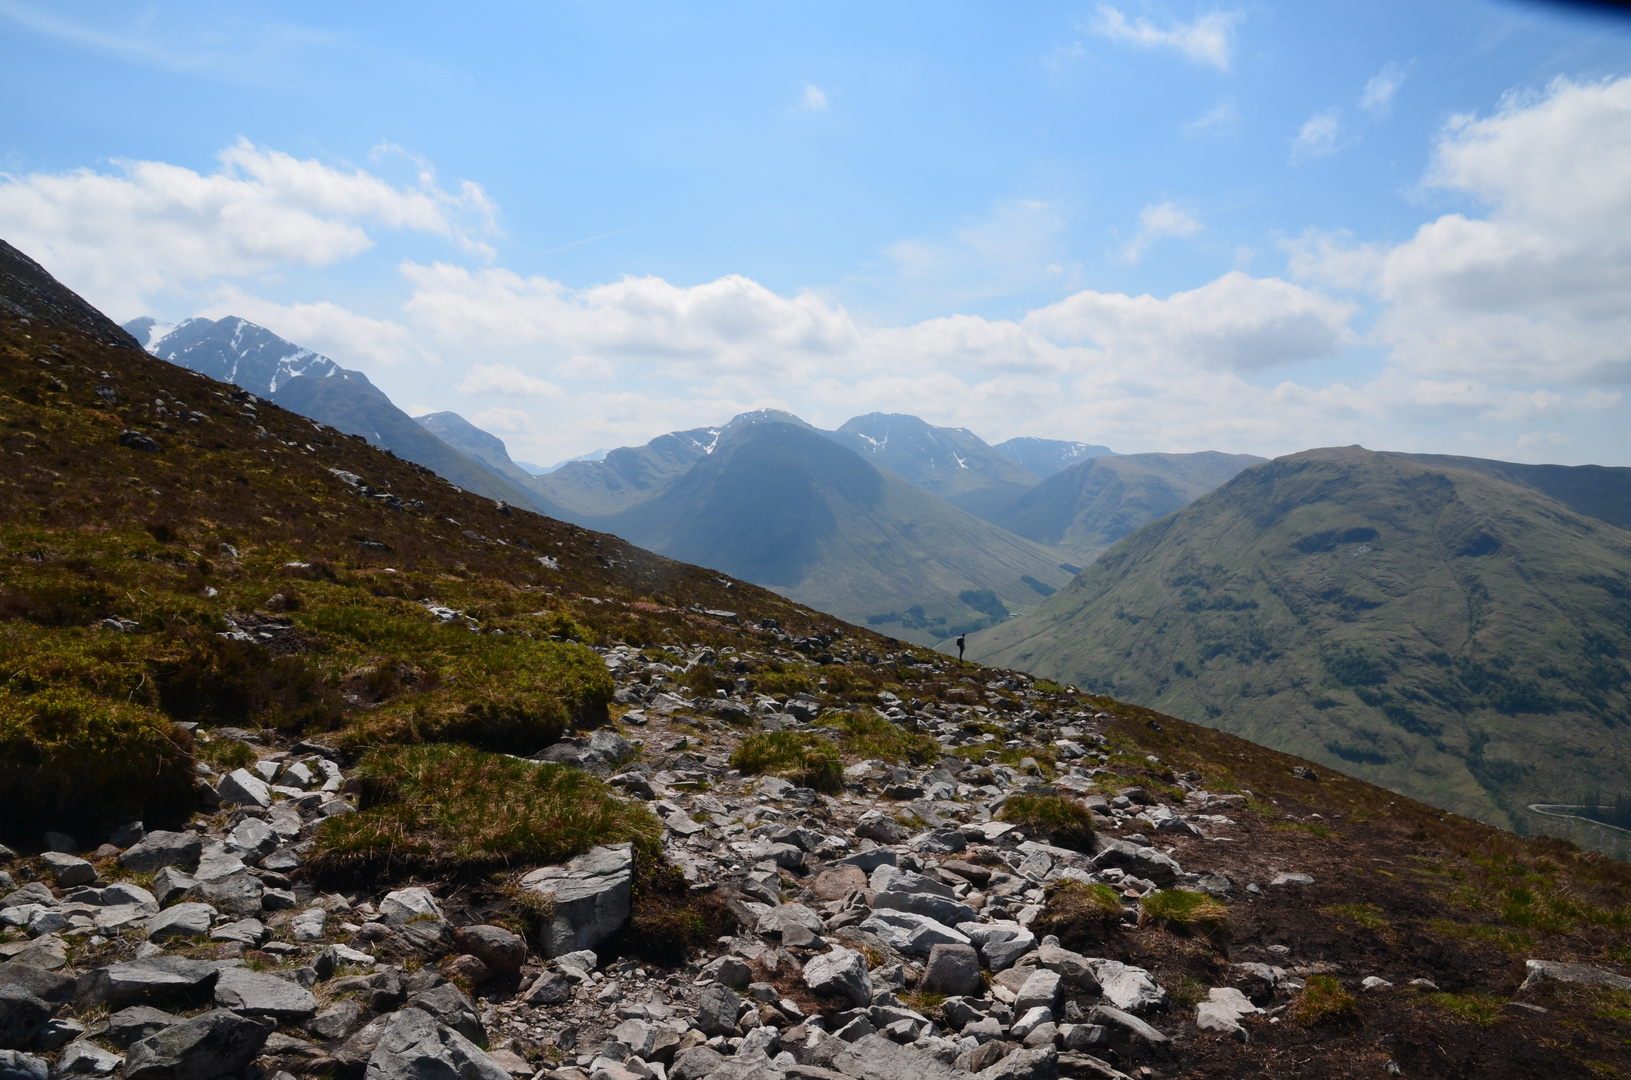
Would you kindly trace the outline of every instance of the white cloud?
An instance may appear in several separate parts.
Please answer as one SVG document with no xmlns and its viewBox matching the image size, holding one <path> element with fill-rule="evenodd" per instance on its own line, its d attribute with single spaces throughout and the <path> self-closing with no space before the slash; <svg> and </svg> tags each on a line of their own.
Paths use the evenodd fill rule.
<svg viewBox="0 0 1631 1080">
<path fill-rule="evenodd" d="M 509 408 L 493 408 L 478 413 L 470 419 L 475 426 L 491 431 L 498 431 L 510 433 L 530 433 L 534 428 L 533 418 L 527 413 L 521 410 Z"/>
<path fill-rule="evenodd" d="M 1485 207 L 1484 214 L 1449 213 L 1421 226 L 1409 240 L 1391 247 L 1348 244 L 1345 237 L 1308 234 L 1291 246 L 1293 273 L 1350 288 L 1367 288 L 1386 305 L 1376 333 L 1397 365 L 1427 377 L 1459 375 L 1552 385 L 1631 382 L 1631 77 L 1588 83 L 1556 80 L 1543 93 L 1508 96 L 1490 117 L 1453 117 L 1437 141 L 1426 186 Z"/>
<path fill-rule="evenodd" d="M 1191 135 L 1202 134 L 1225 134 L 1236 130 L 1240 123 L 1240 117 L 1233 97 L 1224 97 L 1213 108 L 1194 120 L 1183 125 L 1184 132 Z"/>
<path fill-rule="evenodd" d="M 1116 7 L 1101 3 L 1092 29 L 1109 39 L 1147 48 L 1169 48 L 1177 50 L 1194 62 L 1208 64 L 1220 70 L 1228 70 L 1232 60 L 1236 25 L 1243 19 L 1243 12 L 1216 10 L 1198 15 L 1190 22 L 1172 21 L 1160 27 L 1143 18 L 1131 21 Z"/>
<path fill-rule="evenodd" d="M 1406 70 L 1397 64 L 1389 61 L 1380 71 L 1367 82 L 1362 92 L 1359 103 L 1362 109 L 1374 116 L 1379 116 L 1387 112 L 1395 95 L 1406 79 Z"/>
<path fill-rule="evenodd" d="M 1332 108 L 1314 114 L 1302 125 L 1293 143 L 1290 156 L 1293 164 L 1315 157 L 1327 156 L 1340 149 L 1338 141 L 1342 129 L 1339 110 Z"/>
<path fill-rule="evenodd" d="M 121 320 L 145 313 L 152 296 L 288 266 L 327 266 L 370 249 L 369 226 L 437 234 L 473 253 L 491 254 L 478 237 L 491 229 L 492 206 L 480 186 L 465 182 L 457 195 L 444 191 L 423 171 L 417 187 L 398 187 L 361 169 L 348 171 L 240 142 L 219 154 L 220 167 L 208 176 L 183 167 L 152 161 L 120 161 L 110 174 L 84 169 L 66 173 L 0 177 L 0 232 L 77 290 Z"/>
<path fill-rule="evenodd" d="M 512 366 L 474 364 L 457 388 L 459 393 L 469 395 L 491 395 L 514 398 L 540 398 L 559 399 L 565 396 L 560 387 L 543 379 L 529 375 Z"/>
<path fill-rule="evenodd" d="M 1162 299 L 1085 291 L 1027 315 L 1023 325 L 1056 341 L 1070 341 L 1097 347 L 1113 358 L 1132 365 L 1155 365 L 1170 371 L 1192 368 L 1219 370 L 1256 371 L 1331 355 L 1348 337 L 1346 326 L 1355 309 L 1354 303 L 1334 299 L 1278 279 L 1258 279 L 1233 270 L 1205 286 Z"/>
<path fill-rule="evenodd" d="M 1081 267 L 1069 258 L 1067 218 L 1057 206 L 1043 200 L 1021 199 L 998 204 L 987 219 L 955 231 L 949 238 L 918 238 L 899 241 L 887 247 L 883 253 L 894 266 L 893 291 L 917 294 L 931 298 L 936 307 L 1022 292 L 1041 287 L 1053 289 L 1069 288 Z"/>
<path fill-rule="evenodd" d="M 1135 236 L 1122 248 L 1122 257 L 1129 262 L 1137 262 L 1155 240 L 1167 237 L 1189 237 L 1204 228 L 1200 222 L 1187 212 L 1170 202 L 1160 204 L 1145 206 L 1140 214 L 1140 227 Z"/>
<path fill-rule="evenodd" d="M 828 110 L 828 100 L 824 92 L 817 86 L 810 84 L 805 87 L 802 99 L 802 105 L 806 110 L 814 112 L 824 112 Z"/>
</svg>

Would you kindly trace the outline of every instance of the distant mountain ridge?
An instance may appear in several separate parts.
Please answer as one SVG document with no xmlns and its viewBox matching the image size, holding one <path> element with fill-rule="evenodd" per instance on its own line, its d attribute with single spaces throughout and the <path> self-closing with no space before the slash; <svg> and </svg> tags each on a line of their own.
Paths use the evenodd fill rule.
<svg viewBox="0 0 1631 1080">
<path fill-rule="evenodd" d="M 145 317 L 128 322 L 123 330 L 154 356 L 235 385 L 345 433 L 360 436 L 433 471 L 466 490 L 554 516 L 562 516 L 549 499 L 447 444 L 396 406 L 360 372 L 344 368 L 331 359 L 283 339 L 271 331 L 235 316 L 216 320 L 194 318 L 156 335 L 157 322 Z"/>
<path fill-rule="evenodd" d="M 1094 457 L 1113 456 L 1113 451 L 1102 445 L 1029 437 L 1016 437 L 994 445 L 993 449 L 1014 461 L 1038 477 L 1044 479 L 1070 466 Z"/>
<path fill-rule="evenodd" d="M 655 494 L 611 515 L 575 517 L 579 525 L 610 532 L 675 559 L 688 559 L 767 586 L 797 601 L 911 641 L 928 645 L 1029 608 L 1070 579 L 1054 551 L 1014 536 L 877 467 L 808 425 L 771 413 L 748 414 L 711 433 L 689 468 Z"/>
<path fill-rule="evenodd" d="M 851 419 L 827 436 L 881 467 L 965 510 L 988 519 L 996 508 L 1004 506 L 1039 483 L 1040 477 L 999 453 L 968 429 L 938 427 L 908 414 L 871 413 Z"/>
</svg>

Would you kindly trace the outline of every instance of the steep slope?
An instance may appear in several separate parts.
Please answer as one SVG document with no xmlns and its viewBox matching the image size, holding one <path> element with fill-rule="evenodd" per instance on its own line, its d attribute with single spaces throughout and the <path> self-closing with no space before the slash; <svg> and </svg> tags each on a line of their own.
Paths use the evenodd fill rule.
<svg viewBox="0 0 1631 1080">
<path fill-rule="evenodd" d="M 1044 478 L 1089 458 L 1113 455 L 1113 451 L 1103 445 L 1027 437 L 1018 437 L 996 444 L 993 449 L 1013 460 L 1038 477 Z"/>
<path fill-rule="evenodd" d="M 1337 767 L 1446 808 L 1524 830 L 1553 831 L 1558 825 L 1525 809 L 1532 802 L 1570 802 L 1583 792 L 1624 789 L 1631 748 L 1631 534 L 1528 489 L 1436 461 L 1349 448 L 1308 451 L 1245 471 L 1221 489 L 1121 541 L 1044 607 L 970 642 L 979 657 L 1123 695 Z"/>
<path fill-rule="evenodd" d="M 740 419 L 721 434 L 717 446 L 657 496 L 619 514 L 592 519 L 594 526 L 678 559 L 710 566 L 769 587 L 810 606 L 921 643 L 931 643 L 1028 608 L 1069 579 L 1054 552 L 1011 535 L 874 466 L 810 428 L 770 418 Z"/>
<path fill-rule="evenodd" d="M 1062 469 L 1009 504 L 986 516 L 989 520 L 1038 543 L 1063 547 L 1086 563 L 1120 538 L 1210 492 L 1246 468 L 1266 460 L 1253 456 L 1204 452 L 1189 454 L 1147 454 L 1093 457 Z"/>
<path fill-rule="evenodd" d="M 561 507 L 568 520 L 585 520 L 629 509 L 663 492 L 695 463 L 709 455 L 729 426 L 762 418 L 807 427 L 794 415 L 771 410 L 740 415 L 725 425 L 674 432 L 659 437 L 641 446 L 613 449 L 597 460 L 575 460 L 534 479 L 534 487 Z"/>
<path fill-rule="evenodd" d="M 1038 483 L 1038 477 L 997 451 L 967 429 L 936 427 L 912 415 L 873 413 L 852 418 L 828 436 L 874 464 L 975 515 L 988 518 L 994 508 L 1008 504 Z"/>
<path fill-rule="evenodd" d="M 558 514 L 558 508 L 534 490 L 453 448 L 408 416 L 360 372 L 345 369 L 331 359 L 301 347 L 239 317 L 214 320 L 195 318 L 155 337 L 153 319 L 136 319 L 125 327 L 154 356 L 242 388 L 345 433 L 360 436 L 442 476 L 467 490 L 543 513 Z"/>
<path fill-rule="evenodd" d="M 124 346 L 137 344 L 129 333 L 57 281 L 35 261 L 0 239 L 0 315 L 41 321 L 51 326 L 75 329 L 99 341 Z"/>
<path fill-rule="evenodd" d="M 415 418 L 420 425 L 454 449 L 526 488 L 530 488 L 534 475 L 512 460 L 503 441 L 496 436 L 474 425 L 455 412 L 445 411 L 423 415 Z"/>
</svg>

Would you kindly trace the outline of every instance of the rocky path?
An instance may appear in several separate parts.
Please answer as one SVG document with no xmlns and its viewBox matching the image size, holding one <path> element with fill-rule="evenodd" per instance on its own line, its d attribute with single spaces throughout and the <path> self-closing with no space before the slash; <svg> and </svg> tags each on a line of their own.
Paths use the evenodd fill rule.
<svg viewBox="0 0 1631 1080">
<path fill-rule="evenodd" d="M 784 634 L 756 655 L 617 647 L 603 653 L 619 684 L 617 724 L 552 746 L 539 756 L 596 772 L 665 822 L 665 853 L 696 895 L 714 897 L 738 927 L 681 967 L 664 969 L 622 948 L 638 873 L 630 845 L 598 848 L 566 864 L 516 875 L 518 887 L 551 901 L 532 941 L 523 940 L 506 896 L 480 883 L 448 882 L 342 893 L 315 892 L 302 870 L 323 819 L 356 811 L 356 787 L 340 754 L 317 743 L 277 746 L 252 733 L 219 728 L 204 738 L 244 742 L 255 760 L 223 775 L 199 769 L 213 810 L 177 833 L 128 826 L 94 849 L 54 834 L 38 858 L 7 857 L 0 879 L 0 1080 L 69 1075 L 154 1080 L 303 1075 L 560 1080 L 919 1080 L 1181 1075 L 1189 1054 L 1281 1023 L 1310 978 L 1343 969 L 1278 945 L 1219 951 L 1201 942 L 1182 985 L 1149 967 L 1067 946 L 1046 930 L 1050 886 L 1101 886 L 1111 931 L 1138 926 L 1148 897 L 1177 890 L 1264 909 L 1305 907 L 1317 880 L 1273 851 L 1240 842 L 1241 794 L 1209 792 L 1196 772 L 1157 793 L 1134 786 L 1104 795 L 1106 713 L 1038 708 L 1037 691 L 1014 675 L 972 689 L 990 704 L 949 707 L 881 695 L 882 715 L 934 736 L 947 752 L 933 768 L 912 770 L 869 759 L 849 765 L 836 795 L 736 772 L 727 759 L 745 731 L 831 731 L 814 723 L 836 701 L 814 695 L 693 697 L 681 685 L 691 665 L 799 658 Z M 999 819 L 1005 802 L 1019 794 L 1064 795 L 1093 810 L 1097 838 L 1068 848 Z M 990 742 L 1002 749 L 1050 748 L 1060 767 L 1046 782 L 1035 760 L 979 765 L 949 751 Z M 1631 980 L 1585 965 L 1531 963 L 1530 980 L 1631 988 Z M 1411 972 L 1342 971 L 1356 992 L 1389 993 Z M 1399 1073 L 1385 1046 L 1375 1052 L 1375 1074 Z"/>
</svg>

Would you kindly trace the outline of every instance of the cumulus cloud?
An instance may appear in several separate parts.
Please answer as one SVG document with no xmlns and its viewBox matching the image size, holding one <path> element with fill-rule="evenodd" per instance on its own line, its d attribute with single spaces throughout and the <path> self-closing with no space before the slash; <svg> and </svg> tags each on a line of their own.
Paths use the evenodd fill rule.
<svg viewBox="0 0 1631 1080">
<path fill-rule="evenodd" d="M 1425 187 L 1481 206 L 1481 212 L 1449 213 L 1421 226 L 1410 239 L 1394 246 L 1354 245 L 1343 235 L 1307 234 L 1292 245 L 1291 269 L 1299 277 L 1369 291 L 1385 303 L 1377 334 L 1391 348 L 1393 363 L 1431 378 L 1460 374 L 1537 383 L 1631 383 L 1631 81 L 1630 77 L 1586 83 L 1558 79 L 1539 93 L 1510 95 L 1488 116 L 1459 115 L 1448 122 L 1437 140 Z"/>
<path fill-rule="evenodd" d="M 1219 10 L 1198 14 L 1189 22 L 1174 20 L 1159 26 L 1146 19 L 1129 20 L 1122 11 L 1112 5 L 1100 4 L 1092 29 L 1108 39 L 1146 48 L 1169 48 L 1178 51 L 1194 62 L 1208 64 L 1220 70 L 1229 70 L 1234 49 L 1236 27 L 1243 17 L 1242 12 Z"/>
<path fill-rule="evenodd" d="M 1170 202 L 1145 206 L 1140 214 L 1140 227 L 1137 233 L 1122 249 L 1122 257 L 1129 262 L 1137 262 L 1155 240 L 1167 237 L 1187 237 L 1195 234 L 1203 228 L 1200 222 L 1187 212 Z"/>
<path fill-rule="evenodd" d="M 825 93 L 817 86 L 810 84 L 805 87 L 802 99 L 802 105 L 806 110 L 814 112 L 825 112 L 828 108 L 828 101 Z"/>
<path fill-rule="evenodd" d="M 1365 84 L 1360 99 L 1360 107 L 1373 116 L 1379 116 L 1387 112 L 1395 95 L 1406 79 L 1406 70 L 1397 64 L 1390 61 L 1374 76 Z"/>
<path fill-rule="evenodd" d="M 810 293 L 785 298 L 742 276 L 733 275 L 687 288 L 653 277 L 630 278 L 577 291 L 543 277 L 524 278 L 504 269 L 473 271 L 449 264 L 422 265 L 409 263 L 402 266 L 413 292 L 405 307 L 412 321 L 446 340 L 519 344 L 547 343 L 561 350 L 641 360 L 674 375 L 711 375 L 729 371 L 768 372 L 796 357 L 816 356 L 836 361 L 853 347 L 857 329 L 847 313 Z"/>
<path fill-rule="evenodd" d="M 369 227 L 417 231 L 441 236 L 474 254 L 491 254 L 480 237 L 492 229 L 492 205 L 478 184 L 464 183 L 456 194 L 444 190 L 422 169 L 417 186 L 397 186 L 362 169 L 344 170 L 240 141 L 219 154 L 219 168 L 209 175 L 158 161 L 119 161 L 111 173 L 89 170 L 0 177 L 0 231 L 72 287 L 122 319 L 146 313 L 149 298 L 163 293 L 289 266 L 323 267 L 357 255 L 373 246 Z"/>
<path fill-rule="evenodd" d="M 1317 157 L 1327 156 L 1340 149 L 1339 139 L 1342 129 L 1339 109 L 1331 108 L 1314 114 L 1303 124 L 1293 142 L 1290 156 L 1293 164 Z"/>
<path fill-rule="evenodd" d="M 469 395 L 491 395 L 509 398 L 535 398 L 558 399 L 564 397 L 563 391 L 554 383 L 525 373 L 514 366 L 474 364 L 457 387 L 459 393 Z"/>
</svg>

